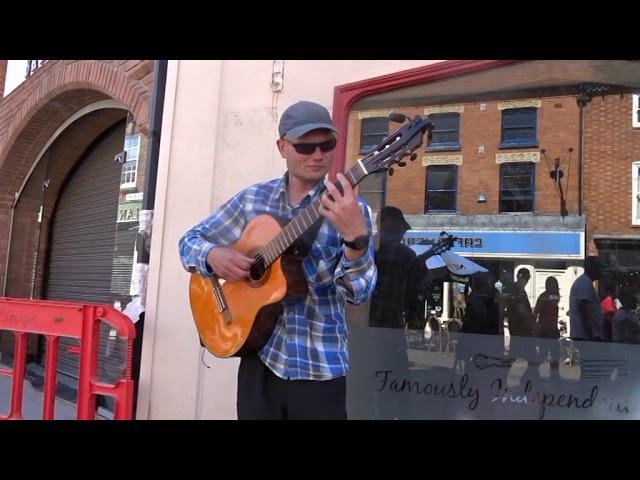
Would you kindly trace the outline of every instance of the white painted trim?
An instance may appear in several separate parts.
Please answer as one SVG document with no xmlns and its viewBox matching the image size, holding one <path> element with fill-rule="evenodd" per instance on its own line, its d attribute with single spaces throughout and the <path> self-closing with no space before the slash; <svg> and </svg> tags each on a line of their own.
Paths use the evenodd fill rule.
<svg viewBox="0 0 640 480">
<path fill-rule="evenodd" d="M 632 128 L 640 128 L 640 94 L 632 94 Z"/>
<path fill-rule="evenodd" d="M 424 115 L 436 114 L 443 113 L 464 113 L 464 104 L 452 104 L 450 105 L 445 105 L 433 106 L 425 107 L 423 111 Z"/>
<path fill-rule="evenodd" d="M 509 109 L 522 108 L 530 108 L 528 107 L 541 108 L 542 103 L 540 99 L 520 99 L 522 100 L 502 101 L 498 103 L 498 111 Z"/>
</svg>

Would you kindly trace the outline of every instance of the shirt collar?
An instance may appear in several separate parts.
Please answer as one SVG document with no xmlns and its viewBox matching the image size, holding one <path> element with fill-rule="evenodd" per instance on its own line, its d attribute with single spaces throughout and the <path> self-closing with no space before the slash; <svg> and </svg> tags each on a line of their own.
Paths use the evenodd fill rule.
<svg viewBox="0 0 640 480">
<path fill-rule="evenodd" d="M 275 193 L 277 199 L 282 200 L 285 204 L 289 204 L 288 199 L 287 189 L 289 178 L 289 174 L 287 171 L 281 178 L 276 186 Z M 323 190 L 324 186 L 323 180 L 320 180 L 303 198 L 300 203 L 301 206 L 305 206 L 309 204 L 313 198 L 314 198 Z"/>
</svg>

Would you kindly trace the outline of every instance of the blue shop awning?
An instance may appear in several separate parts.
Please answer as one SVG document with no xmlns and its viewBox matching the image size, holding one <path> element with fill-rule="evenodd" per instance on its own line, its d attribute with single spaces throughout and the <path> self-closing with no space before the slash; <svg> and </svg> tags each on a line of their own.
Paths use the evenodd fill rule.
<svg viewBox="0 0 640 480">
<path fill-rule="evenodd" d="M 584 232 L 578 231 L 511 231 L 451 230 L 447 229 L 446 233 L 458 237 L 450 251 L 466 256 L 479 257 L 511 257 L 557 259 L 584 259 Z M 411 230 L 407 231 L 404 238 L 406 243 L 419 255 L 434 245 L 443 229 L 437 230 Z"/>
</svg>

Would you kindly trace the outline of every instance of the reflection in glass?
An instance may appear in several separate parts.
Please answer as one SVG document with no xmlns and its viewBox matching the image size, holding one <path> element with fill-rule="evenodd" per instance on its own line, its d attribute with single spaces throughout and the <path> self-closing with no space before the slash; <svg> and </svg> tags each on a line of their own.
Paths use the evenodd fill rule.
<svg viewBox="0 0 640 480">
<path fill-rule="evenodd" d="M 428 66 L 424 70 L 424 81 L 401 85 L 403 75 L 397 74 L 395 88 L 389 90 L 388 77 L 366 80 L 370 94 L 353 102 L 347 130 L 360 132 L 359 120 L 393 110 L 407 115 L 429 115 L 436 126 L 418 159 L 398 172 L 385 186 L 385 202 L 401 210 L 408 229 L 399 243 L 413 250 L 415 255 L 398 256 L 393 268 L 383 248 L 379 246 L 380 286 L 368 324 L 377 328 L 354 327 L 350 332 L 350 418 L 494 418 L 498 419 L 597 418 L 624 419 L 640 417 L 640 384 L 637 380 L 640 334 L 640 219 L 640 132 L 637 121 L 640 62 L 608 60 L 550 61 L 518 61 L 488 69 L 479 63 L 464 74 L 433 80 Z M 449 252 L 486 267 L 487 273 L 464 278 L 441 275 L 443 265 L 424 269 L 424 258 L 413 264 L 436 243 L 442 230 L 459 237 Z M 417 304 L 413 310 L 395 307 L 381 317 L 374 310 L 397 305 L 398 292 L 411 282 L 415 301 L 403 298 L 404 304 Z M 601 275 L 591 275 L 590 256 L 597 256 L 602 266 Z M 348 142 L 347 158 L 358 157 L 358 142 Z"/>
</svg>

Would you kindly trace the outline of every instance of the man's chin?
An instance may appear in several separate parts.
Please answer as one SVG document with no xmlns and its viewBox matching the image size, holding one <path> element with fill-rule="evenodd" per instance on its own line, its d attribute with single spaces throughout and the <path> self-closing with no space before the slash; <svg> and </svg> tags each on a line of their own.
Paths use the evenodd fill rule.
<svg viewBox="0 0 640 480">
<path fill-rule="evenodd" d="M 311 172 L 311 173 L 307 175 L 307 179 L 312 182 L 316 182 L 321 180 L 325 178 L 327 171 L 328 170 L 320 170 L 316 172 Z"/>
</svg>

